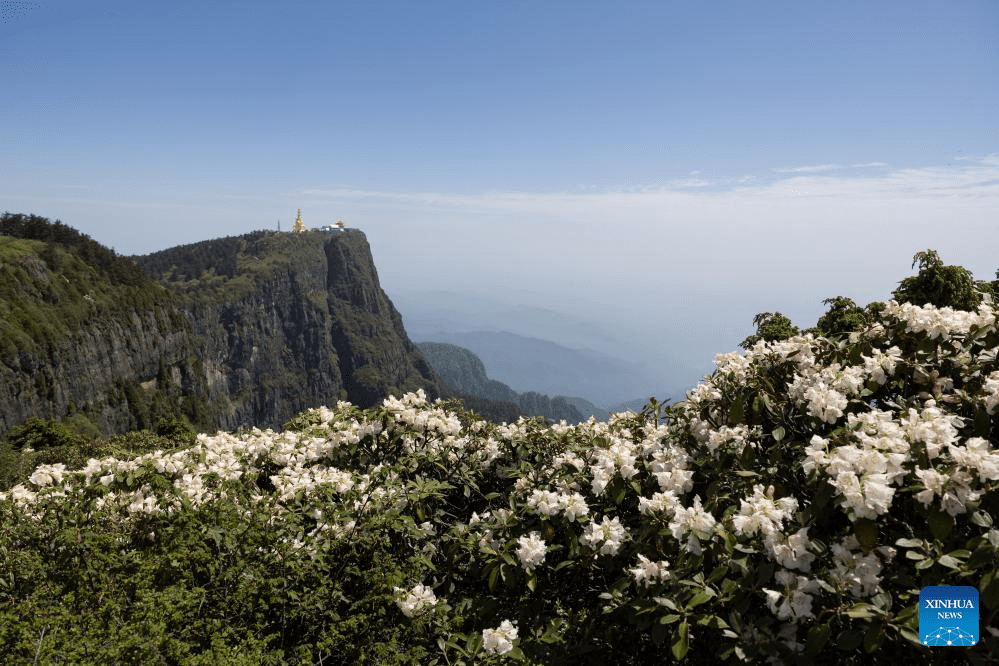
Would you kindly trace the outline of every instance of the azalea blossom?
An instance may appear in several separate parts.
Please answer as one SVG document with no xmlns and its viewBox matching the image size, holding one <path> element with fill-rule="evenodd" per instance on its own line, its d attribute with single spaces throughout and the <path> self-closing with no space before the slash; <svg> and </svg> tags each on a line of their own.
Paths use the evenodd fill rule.
<svg viewBox="0 0 999 666">
<path fill-rule="evenodd" d="M 628 570 L 635 579 L 637 584 L 647 587 L 659 581 L 670 579 L 669 565 L 667 561 L 663 561 L 653 562 L 642 554 L 638 554 L 638 565 Z"/>
<path fill-rule="evenodd" d="M 406 617 L 411 618 L 420 614 L 437 603 L 437 599 L 432 589 L 421 584 L 417 584 L 411 589 L 406 591 L 396 587 L 394 589 L 397 595 L 403 595 L 396 599 L 396 604 Z"/>
<path fill-rule="evenodd" d="M 624 541 L 628 539 L 627 531 L 616 515 L 612 520 L 604 515 L 601 523 L 591 522 L 587 527 L 580 539 L 581 543 L 605 555 L 615 555 Z"/>
<path fill-rule="evenodd" d="M 483 647 L 487 653 L 503 655 L 513 650 L 513 642 L 518 639 L 518 627 L 508 620 L 503 620 L 498 628 L 492 629 L 484 629 L 482 633 Z"/>
<path fill-rule="evenodd" d="M 528 535 L 519 537 L 518 542 L 517 556 L 525 569 L 532 570 L 543 562 L 545 558 L 547 549 L 544 540 L 540 538 L 540 532 L 534 531 Z"/>
</svg>

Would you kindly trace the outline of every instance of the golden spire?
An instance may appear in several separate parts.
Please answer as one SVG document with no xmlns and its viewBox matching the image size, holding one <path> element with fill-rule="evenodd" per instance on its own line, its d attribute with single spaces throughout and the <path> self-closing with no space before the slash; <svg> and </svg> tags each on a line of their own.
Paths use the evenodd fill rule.
<svg viewBox="0 0 999 666">
<path fill-rule="evenodd" d="M 302 233 L 307 231 L 303 221 L 301 212 L 301 208 L 298 208 L 298 213 L 294 224 L 291 232 L 298 233 Z"/>
</svg>

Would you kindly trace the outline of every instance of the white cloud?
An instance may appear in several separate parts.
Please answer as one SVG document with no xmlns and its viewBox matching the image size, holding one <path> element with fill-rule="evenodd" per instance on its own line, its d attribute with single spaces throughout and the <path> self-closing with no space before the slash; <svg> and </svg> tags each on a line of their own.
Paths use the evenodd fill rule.
<svg viewBox="0 0 999 666">
<path fill-rule="evenodd" d="M 877 176 L 794 175 L 769 179 L 764 183 L 749 175 L 732 180 L 677 179 L 656 187 L 580 192 L 489 192 L 474 194 L 435 192 L 392 192 L 342 187 L 302 190 L 288 195 L 344 203 L 374 204 L 428 210 L 572 219 L 605 218 L 610 214 L 649 215 L 668 210 L 681 211 L 701 218 L 713 209 L 728 210 L 735 205 L 783 205 L 798 200 L 811 200 L 810 205 L 817 205 L 816 199 L 836 198 L 841 204 L 860 204 L 891 207 L 903 201 L 940 200 L 955 196 L 994 200 L 999 199 L 999 158 L 994 166 L 983 159 L 981 166 L 967 166 L 959 169 L 938 167 L 897 169 Z M 799 167 L 790 172 L 818 171 L 821 167 Z M 712 187 L 712 191 L 689 191 Z"/>
<path fill-rule="evenodd" d="M 840 169 L 844 167 L 834 164 L 825 164 L 827 165 L 806 166 L 787 168 L 776 168 L 772 170 L 780 173 L 801 172 L 809 172 L 829 170 Z"/>
</svg>

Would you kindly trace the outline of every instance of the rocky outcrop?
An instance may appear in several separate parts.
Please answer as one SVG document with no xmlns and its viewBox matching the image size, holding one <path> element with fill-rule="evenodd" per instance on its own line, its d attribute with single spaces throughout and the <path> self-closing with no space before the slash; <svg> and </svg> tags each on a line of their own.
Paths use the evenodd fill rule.
<svg viewBox="0 0 999 666">
<path fill-rule="evenodd" d="M 0 371 L 0 434 L 34 416 L 60 420 L 79 414 L 106 434 L 152 426 L 158 417 L 184 415 L 201 428 L 277 427 L 303 409 L 344 399 L 368 407 L 388 395 L 423 388 L 431 398 L 439 395 L 438 380 L 421 353 L 407 337 L 400 316 L 381 289 L 368 243 L 362 231 L 348 230 L 329 235 L 319 232 L 300 234 L 262 232 L 179 247 L 133 259 L 160 282 L 153 284 L 160 296 L 133 306 L 92 306 L 93 312 L 67 332 L 43 344 L 29 344 L 23 334 L 7 336 Z M 17 270 L 26 292 L 53 278 L 51 266 L 29 256 L 0 256 L 0 260 L 32 264 L 34 271 Z"/>
<path fill-rule="evenodd" d="M 452 392 L 465 399 L 469 396 L 490 402 L 512 404 L 520 414 L 527 416 L 539 416 L 556 421 L 565 420 L 571 423 L 578 423 L 584 420 L 582 413 L 564 397 L 551 398 L 547 395 L 531 391 L 519 394 L 504 383 L 488 378 L 484 364 L 478 356 L 470 350 L 453 344 L 427 341 L 417 344 L 437 374 L 446 393 Z"/>
<path fill-rule="evenodd" d="M 480 358 L 472 351 L 454 344 L 428 341 L 418 343 L 418 346 L 430 363 L 441 380 L 461 393 L 498 401 L 519 403 L 519 394 L 504 383 L 488 378 L 486 369 Z"/>
</svg>

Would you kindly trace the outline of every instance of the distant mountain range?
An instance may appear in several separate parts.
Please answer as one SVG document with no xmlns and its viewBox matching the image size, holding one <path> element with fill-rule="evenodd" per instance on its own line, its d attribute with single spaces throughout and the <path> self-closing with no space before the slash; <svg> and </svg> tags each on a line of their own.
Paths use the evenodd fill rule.
<svg viewBox="0 0 999 666">
<path fill-rule="evenodd" d="M 436 291 L 432 292 L 395 292 L 391 298 L 402 315 L 407 332 L 414 341 L 446 342 L 468 349 L 481 359 L 490 378 L 507 385 L 515 391 L 536 391 L 555 396 L 581 396 L 570 400 L 585 400 L 590 404 L 573 403 L 585 413 L 606 414 L 606 410 L 640 409 L 652 395 L 660 400 L 682 398 L 687 387 L 665 385 L 648 366 L 627 361 L 613 354 L 615 349 L 624 349 L 634 355 L 628 344 L 597 323 L 545 308 L 514 305 L 465 293 Z"/>
<path fill-rule="evenodd" d="M 556 422 L 563 420 L 574 424 L 586 420 L 590 415 L 589 410 L 585 414 L 573 405 L 573 400 L 586 401 L 581 399 L 568 399 L 559 396 L 553 397 L 533 391 L 518 393 L 505 384 L 488 378 L 483 362 L 472 351 L 453 344 L 436 342 L 422 342 L 417 345 L 441 381 L 442 396 L 447 397 L 452 394 L 462 398 L 467 406 L 490 420 L 512 422 L 518 416 L 541 416 Z"/>
</svg>

